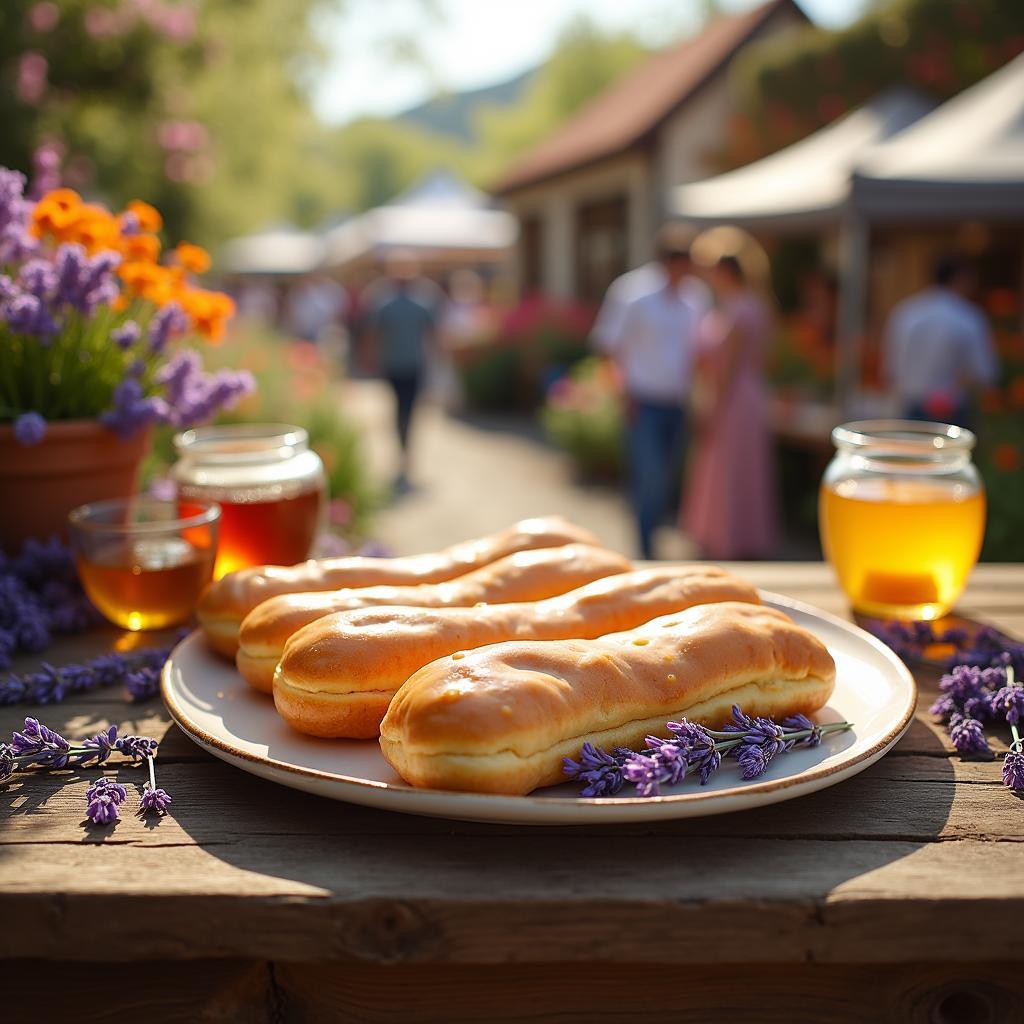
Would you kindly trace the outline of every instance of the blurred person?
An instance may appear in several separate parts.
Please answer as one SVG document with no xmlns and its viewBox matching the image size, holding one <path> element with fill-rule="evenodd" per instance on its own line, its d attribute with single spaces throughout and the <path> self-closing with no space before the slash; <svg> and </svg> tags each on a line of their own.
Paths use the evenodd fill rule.
<svg viewBox="0 0 1024 1024">
<path fill-rule="evenodd" d="M 657 254 L 654 259 L 619 276 L 608 287 L 591 332 L 591 338 L 596 348 L 610 354 L 620 338 L 625 311 L 633 300 L 665 287 L 667 275 L 662 261 Z M 661 227 L 656 240 L 656 253 L 672 248 L 688 250 L 693 231 L 682 224 L 669 222 Z M 679 286 L 683 295 L 703 314 L 710 305 L 710 295 L 707 287 L 698 275 L 690 273 L 683 276 Z"/>
<path fill-rule="evenodd" d="M 411 253 L 396 252 L 388 259 L 384 277 L 370 286 L 366 312 L 366 332 L 378 369 L 391 386 L 395 398 L 396 430 L 400 446 L 400 461 L 395 487 L 402 491 L 409 486 L 410 433 L 414 409 L 422 384 L 430 350 L 435 344 L 437 327 L 443 303 L 440 291 L 435 284 L 421 275 L 419 263 Z"/>
<path fill-rule="evenodd" d="M 446 409 L 456 409 L 463 404 L 462 386 L 456 369 L 455 354 L 481 340 L 491 327 L 491 313 L 486 301 L 484 281 L 476 271 L 463 268 L 452 272 L 448 285 L 448 294 L 438 325 L 439 345 L 430 366 L 430 390 L 435 399 Z"/>
<path fill-rule="evenodd" d="M 770 418 L 770 396 L 763 377 L 763 362 L 772 337 L 772 316 L 768 303 L 749 285 L 742 265 L 735 255 L 720 256 L 710 274 L 718 307 L 702 320 L 698 372 L 707 391 L 707 409 L 696 425 L 694 455 L 684 495 L 680 526 L 714 559 L 758 558 L 773 554 L 777 543 L 777 481 Z"/>
<path fill-rule="evenodd" d="M 616 280 L 610 287 L 592 335 L 598 347 L 610 356 L 620 368 L 627 401 L 627 464 L 630 494 L 642 557 L 653 558 L 653 533 L 668 514 L 674 483 L 682 458 L 686 424 L 684 402 L 688 394 L 697 328 L 704 309 L 702 284 L 694 280 L 687 242 L 665 229 L 659 235 L 656 265 L 647 265 Z"/>
<path fill-rule="evenodd" d="M 972 391 L 995 382 L 998 366 L 989 326 L 984 313 L 969 300 L 976 282 L 970 265 L 960 256 L 948 253 L 937 260 L 933 270 L 931 286 L 897 304 L 891 312 L 883 332 L 882 378 L 900 406 L 899 415 L 909 419 L 945 422 L 967 427 L 971 421 Z"/>
</svg>

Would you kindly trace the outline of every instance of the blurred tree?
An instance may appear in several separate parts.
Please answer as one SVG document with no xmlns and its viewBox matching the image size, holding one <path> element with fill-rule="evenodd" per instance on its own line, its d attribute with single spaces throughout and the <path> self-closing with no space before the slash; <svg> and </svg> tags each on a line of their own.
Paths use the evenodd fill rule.
<svg viewBox="0 0 1024 1024">
<path fill-rule="evenodd" d="M 64 182 L 116 206 L 137 195 L 161 207 L 171 237 L 186 235 L 205 243 L 286 213 L 306 137 L 317 128 L 297 82 L 299 71 L 317 60 L 318 48 L 309 26 L 310 13 L 340 0 L 145 0 L 3 0 L 0 17 L 0 163 L 30 171 L 33 152 L 43 145 L 61 153 Z"/>
<path fill-rule="evenodd" d="M 539 69 L 521 101 L 513 106 L 485 108 L 479 112 L 477 121 L 481 152 L 480 173 L 487 177 L 494 176 L 516 155 L 556 129 L 560 123 L 645 57 L 650 52 L 630 33 L 604 33 L 588 17 L 580 16 L 566 27 L 550 57 Z"/>
</svg>

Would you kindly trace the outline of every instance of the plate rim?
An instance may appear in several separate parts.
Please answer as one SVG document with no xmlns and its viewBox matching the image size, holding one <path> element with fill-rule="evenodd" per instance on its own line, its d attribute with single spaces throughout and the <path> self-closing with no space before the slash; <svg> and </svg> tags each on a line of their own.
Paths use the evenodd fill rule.
<svg viewBox="0 0 1024 1024">
<path fill-rule="evenodd" d="M 692 805 L 710 801 L 727 804 L 743 798 L 778 793 L 794 786 L 820 788 L 826 779 L 838 773 L 855 774 L 875 761 L 904 734 L 912 720 L 917 706 L 918 690 L 914 676 L 899 657 L 879 639 L 856 624 L 808 603 L 773 592 L 759 589 L 758 593 L 763 602 L 798 611 L 852 634 L 881 654 L 907 686 L 908 698 L 896 722 L 874 743 L 851 759 L 833 765 L 823 764 L 783 778 L 748 782 L 727 788 L 645 797 L 545 797 L 458 791 L 389 783 L 306 767 L 252 754 L 208 732 L 189 718 L 176 699 L 170 679 L 175 654 L 184 646 L 203 643 L 200 629 L 196 629 L 176 644 L 161 671 L 160 680 L 161 696 L 173 720 L 192 741 L 214 753 L 220 752 L 233 762 L 241 761 L 263 766 L 288 775 L 380 793 L 419 794 L 466 800 L 470 805 L 482 799 L 514 813 L 514 809 L 530 807 L 547 811 L 585 807 L 613 808 L 617 807 Z"/>
</svg>

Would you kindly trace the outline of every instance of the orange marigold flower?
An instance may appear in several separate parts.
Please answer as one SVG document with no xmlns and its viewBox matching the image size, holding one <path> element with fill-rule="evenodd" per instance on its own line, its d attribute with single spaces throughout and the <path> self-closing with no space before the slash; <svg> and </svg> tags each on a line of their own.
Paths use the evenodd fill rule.
<svg viewBox="0 0 1024 1024">
<path fill-rule="evenodd" d="M 152 205 L 136 199 L 129 202 L 126 209 L 136 217 L 142 231 L 151 233 L 159 231 L 163 224 L 161 215 Z"/>
<path fill-rule="evenodd" d="M 1006 473 L 1014 472 L 1020 468 L 1022 463 L 1020 449 L 1015 445 L 1008 442 L 1002 442 L 996 446 L 993 452 L 993 462 L 998 469 Z"/>
<path fill-rule="evenodd" d="M 179 296 L 179 300 L 192 321 L 194 329 L 205 336 L 210 342 L 218 342 L 223 338 L 227 321 L 235 313 L 235 304 L 229 296 L 223 293 L 194 288 L 182 291 Z"/>
<path fill-rule="evenodd" d="M 48 203 L 66 209 L 70 209 L 81 204 L 81 197 L 77 192 L 69 188 L 58 188 L 44 194 L 39 202 Z"/>
<path fill-rule="evenodd" d="M 155 263 L 159 257 L 160 249 L 160 241 L 154 234 L 136 234 L 134 235 L 122 236 L 119 247 L 125 259 L 131 261 Z"/>
<path fill-rule="evenodd" d="M 207 251 L 199 246 L 185 242 L 180 242 L 174 250 L 174 255 L 180 265 L 186 270 L 195 274 L 205 273 L 210 268 L 211 260 Z"/>
</svg>

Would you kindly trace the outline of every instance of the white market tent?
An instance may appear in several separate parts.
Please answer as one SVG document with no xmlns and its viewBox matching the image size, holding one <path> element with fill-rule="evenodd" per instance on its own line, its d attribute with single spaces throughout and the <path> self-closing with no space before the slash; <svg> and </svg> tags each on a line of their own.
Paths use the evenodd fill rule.
<svg viewBox="0 0 1024 1024">
<path fill-rule="evenodd" d="M 449 172 L 439 171 L 428 176 L 408 191 L 385 205 L 372 209 L 328 232 L 324 238 L 326 265 L 334 269 L 362 262 L 378 262 L 395 250 L 411 250 L 424 259 L 443 258 L 454 253 L 486 262 L 504 259 L 517 236 L 517 222 L 509 213 L 489 207 L 489 198 Z"/>
<path fill-rule="evenodd" d="M 842 409 L 849 411 L 859 386 L 860 345 L 864 330 L 871 223 L 900 221 L 910 223 L 965 220 L 1024 219 L 1024 58 L 1023 54 L 998 71 L 928 114 L 926 101 L 907 93 L 888 93 L 785 150 L 730 173 L 674 189 L 670 206 L 676 217 L 698 224 L 730 224 L 754 230 L 838 228 L 840 284 L 837 390 Z"/>
<path fill-rule="evenodd" d="M 679 218 L 695 224 L 730 224 L 751 229 L 792 230 L 812 229 L 838 221 L 849 199 L 851 175 L 856 163 L 865 151 L 907 128 L 934 106 L 918 93 L 903 89 L 886 92 L 835 122 L 779 152 L 731 172 L 673 189 L 670 211 Z"/>
<path fill-rule="evenodd" d="M 222 248 L 217 268 L 229 274 L 262 276 L 288 276 L 308 273 L 318 268 L 323 260 L 323 241 L 318 235 L 287 225 L 269 227 L 265 231 L 229 240 Z"/>
<path fill-rule="evenodd" d="M 851 202 L 854 208 L 871 220 L 888 219 L 906 220 L 1024 218 L 1024 53 L 860 160 L 853 175 Z"/>
</svg>

